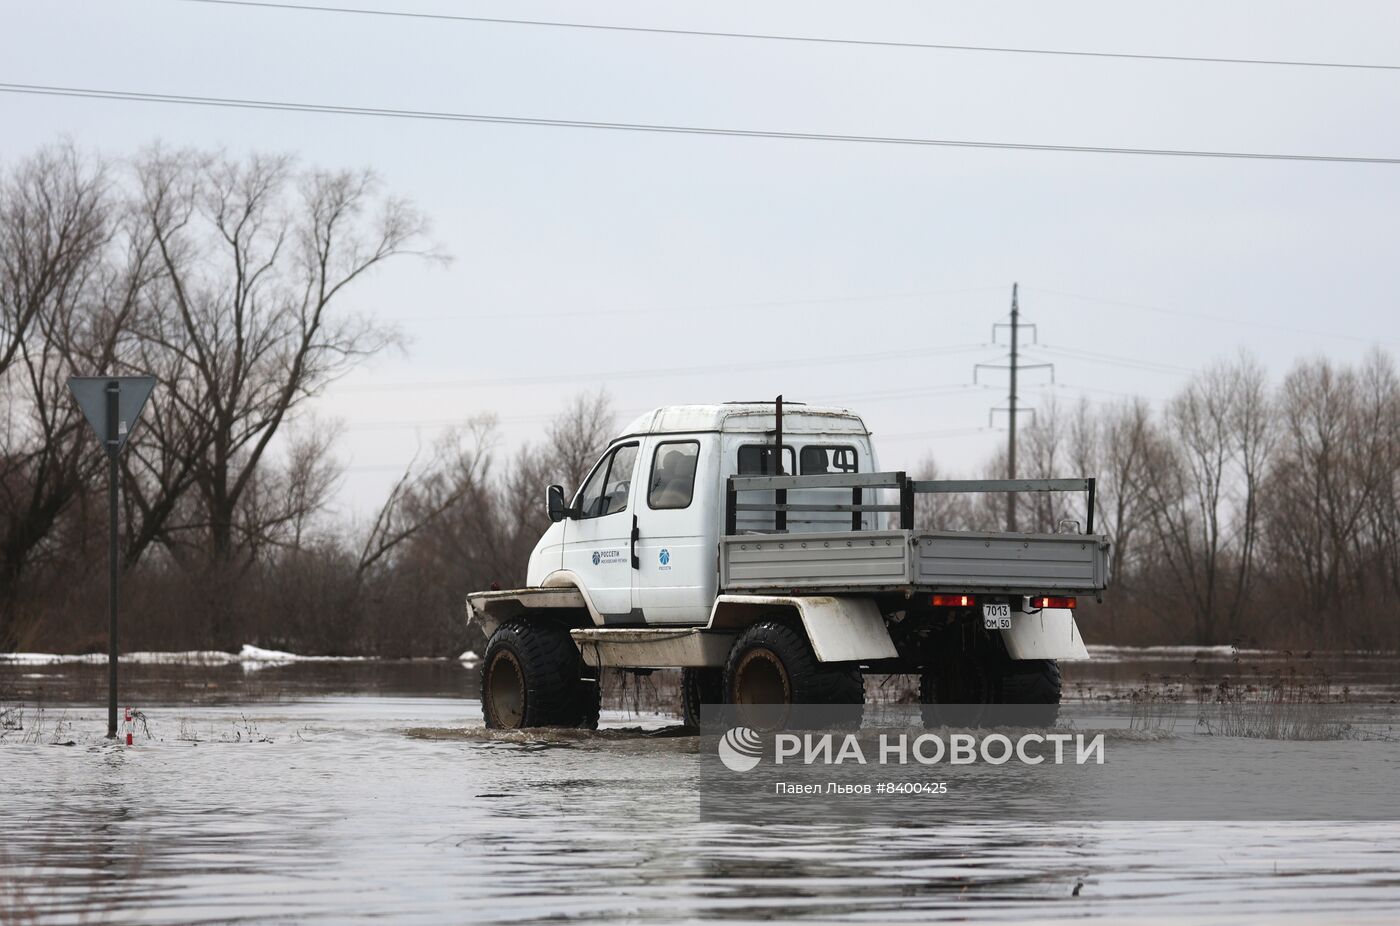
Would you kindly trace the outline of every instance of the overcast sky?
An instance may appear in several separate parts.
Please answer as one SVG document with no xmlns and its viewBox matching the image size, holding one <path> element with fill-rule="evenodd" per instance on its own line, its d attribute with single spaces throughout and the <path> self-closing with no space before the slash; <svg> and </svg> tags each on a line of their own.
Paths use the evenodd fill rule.
<svg viewBox="0 0 1400 926">
<path fill-rule="evenodd" d="M 109 155 L 127 155 L 149 142 L 296 153 L 307 165 L 371 167 L 433 217 L 435 241 L 456 260 L 445 268 L 404 259 L 348 295 L 349 306 L 401 324 L 409 346 L 332 386 L 315 413 L 343 421 L 344 510 L 364 512 L 444 421 L 495 411 L 504 451 L 536 436 L 573 393 L 607 387 L 623 420 L 653 405 L 771 397 L 847 404 L 867 418 L 887 469 L 912 466 L 931 451 L 947 471 L 968 471 L 1006 437 L 987 423 L 1005 388 L 971 388 L 973 364 L 1002 356 L 987 343 L 1019 280 L 1024 320 L 1040 326 L 1035 360 L 1055 362 L 1056 384 L 1027 372 L 1026 401 L 1168 397 L 1197 368 L 1247 347 L 1278 377 L 1301 355 L 1355 361 L 1373 344 L 1399 348 L 1400 166 L 997 151 L 378 119 L 0 94 L 0 159 L 10 161 L 62 136 Z M 533 117 L 1012 142 L 1400 157 L 1400 72 L 860 47 L 440 21 L 167 2 L 8 2 L 0 15 L 0 82 Z M 1222 3 L 463 3 L 382 1 L 361 7 L 691 29 L 1093 51 L 1400 64 L 1400 6 L 1392 2 Z"/>
</svg>

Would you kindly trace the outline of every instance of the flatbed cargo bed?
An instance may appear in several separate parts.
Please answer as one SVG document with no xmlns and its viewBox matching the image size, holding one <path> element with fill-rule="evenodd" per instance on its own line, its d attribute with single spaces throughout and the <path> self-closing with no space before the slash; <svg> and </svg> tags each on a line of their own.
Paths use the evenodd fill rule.
<svg viewBox="0 0 1400 926">
<path fill-rule="evenodd" d="M 1093 533 L 1094 479 L 1065 479 L 917 481 L 901 473 L 729 477 L 727 489 L 726 529 L 719 546 L 720 588 L 724 591 L 827 593 L 890 591 L 937 591 L 1019 594 L 1069 593 L 1097 595 L 1108 586 L 1108 537 Z M 914 500 L 917 493 L 1083 491 L 1087 493 L 1086 532 L 1042 533 L 931 530 L 914 530 Z M 799 522 L 830 524 L 832 516 L 851 519 L 851 530 L 791 530 Z M 882 515 L 898 518 L 899 528 L 867 529 L 867 518 Z M 755 519 L 771 518 L 772 530 L 742 530 L 740 525 Z M 741 493 L 765 493 L 763 502 L 741 501 Z M 789 504 L 788 492 L 804 492 L 808 502 Z M 824 490 L 821 503 L 811 504 L 812 490 Z M 880 497 L 891 490 L 898 494 L 897 505 Z"/>
<path fill-rule="evenodd" d="M 784 591 L 823 592 L 915 590 L 1022 594 L 1051 593 L 1096 594 L 1106 588 L 1108 540 L 1104 535 L 895 530 L 736 535 L 723 537 L 720 544 L 720 586 L 725 591 Z"/>
</svg>

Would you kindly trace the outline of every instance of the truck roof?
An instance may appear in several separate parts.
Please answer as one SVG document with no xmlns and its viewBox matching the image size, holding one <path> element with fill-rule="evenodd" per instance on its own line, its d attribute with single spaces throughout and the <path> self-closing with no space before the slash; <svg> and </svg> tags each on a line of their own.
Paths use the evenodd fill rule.
<svg viewBox="0 0 1400 926">
<path fill-rule="evenodd" d="M 653 409 L 633 420 L 621 431 L 623 435 L 712 432 L 771 433 L 776 427 L 775 405 L 771 402 L 735 402 L 722 404 L 665 406 Z M 861 418 L 844 407 L 819 406 L 783 402 L 783 429 L 785 434 L 835 433 L 868 435 L 869 431 Z"/>
</svg>

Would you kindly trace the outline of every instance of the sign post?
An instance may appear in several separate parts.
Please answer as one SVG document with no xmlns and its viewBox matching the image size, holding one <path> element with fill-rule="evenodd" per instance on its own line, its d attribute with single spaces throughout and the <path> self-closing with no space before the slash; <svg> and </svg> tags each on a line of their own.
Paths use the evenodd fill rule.
<svg viewBox="0 0 1400 926">
<path fill-rule="evenodd" d="M 119 556 L 118 492 L 119 488 L 119 454 L 155 385 L 154 377 L 142 376 L 88 377 L 74 376 L 69 378 L 68 385 L 91 427 L 104 445 L 109 461 L 109 651 L 108 739 L 117 736 L 117 687 L 118 653 L 117 631 Z"/>
</svg>

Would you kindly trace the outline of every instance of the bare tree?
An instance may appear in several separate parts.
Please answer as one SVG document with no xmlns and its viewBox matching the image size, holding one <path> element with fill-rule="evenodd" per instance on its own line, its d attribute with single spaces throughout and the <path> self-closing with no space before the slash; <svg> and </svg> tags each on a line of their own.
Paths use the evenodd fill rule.
<svg viewBox="0 0 1400 926">
<path fill-rule="evenodd" d="M 963 528 L 971 519 L 968 512 L 968 495 L 937 493 L 917 493 L 915 497 L 914 522 L 918 530 L 955 530 Z M 947 477 L 937 463 L 935 456 L 930 453 L 921 460 L 914 469 L 914 479 L 932 481 Z"/>
<path fill-rule="evenodd" d="M 74 303 L 98 266 L 98 259 L 110 241 L 111 211 L 106 165 L 83 157 L 70 143 L 46 148 L 17 165 L 0 182 L 0 377 L 11 366 L 25 343 L 26 336 L 44 312 L 52 313 Z"/>
<path fill-rule="evenodd" d="M 1299 364 L 1284 381 L 1281 403 L 1286 429 L 1279 456 L 1268 528 L 1275 555 L 1294 566 L 1305 606 L 1298 615 L 1310 636 L 1333 640 L 1345 628 L 1334 626 L 1336 619 L 1353 620 L 1364 592 L 1368 563 L 1380 538 L 1365 530 L 1394 491 L 1397 388 L 1394 369 L 1388 358 L 1375 352 L 1359 371 L 1337 367 L 1325 359 Z"/>
<path fill-rule="evenodd" d="M 1019 476 L 1027 478 L 1056 478 L 1066 475 L 1071 468 L 1083 472 L 1082 467 L 1094 456 L 1097 440 L 1096 428 L 1089 403 L 1082 399 L 1068 412 L 1052 396 L 1038 408 L 1032 425 L 1024 430 L 1018 448 Z M 1062 520 L 1071 519 L 1082 521 L 1081 502 L 1066 493 L 1017 493 L 1018 522 L 1022 530 L 1055 532 Z"/>
<path fill-rule="evenodd" d="M 1087 468 L 1084 472 L 1100 474 L 1096 527 L 1109 536 L 1112 545 L 1110 555 L 1110 576 L 1113 582 L 1120 582 L 1132 566 L 1136 565 L 1136 538 L 1145 521 L 1144 513 L 1148 502 L 1147 478 L 1151 468 L 1150 457 L 1160 439 L 1152 425 L 1150 406 L 1140 398 L 1109 408 L 1102 420 L 1096 445 L 1097 465 Z"/>
<path fill-rule="evenodd" d="M 1240 619 L 1254 566 L 1260 483 L 1269 445 L 1268 407 L 1261 368 L 1245 355 L 1234 364 L 1217 364 L 1198 374 L 1167 408 L 1165 427 L 1172 437 L 1164 445 L 1170 452 L 1152 456 L 1154 467 L 1149 476 L 1149 517 L 1161 556 L 1175 588 L 1192 614 L 1196 643 L 1217 643 L 1223 631 L 1231 640 L 1238 636 Z"/>
<path fill-rule="evenodd" d="M 135 305 L 130 281 L 140 275 L 139 267 L 107 260 L 112 237 L 112 204 L 106 190 L 105 167 L 66 147 L 46 150 L 16 168 L 0 188 L 0 354 L 0 389 L 4 402 L 0 436 L 0 644 L 13 639 L 14 609 L 22 575 L 30 566 L 83 539 L 58 530 L 64 515 L 81 498 L 101 460 L 66 389 L 69 375 L 116 369 L 127 346 L 128 322 Z"/>
<path fill-rule="evenodd" d="M 1231 369 L 1231 397 L 1229 426 L 1235 448 L 1236 474 L 1232 487 L 1235 575 L 1228 608 L 1228 618 L 1232 639 L 1238 637 L 1240 618 L 1249 602 L 1256 573 L 1261 520 L 1261 497 L 1277 435 L 1274 404 L 1269 395 L 1265 371 L 1258 361 L 1242 351 Z"/>
<path fill-rule="evenodd" d="M 468 499 L 479 502 L 487 481 L 491 462 L 490 450 L 494 440 L 495 418 L 488 415 L 473 419 L 461 427 L 452 429 L 439 440 L 428 463 L 419 471 L 412 462 L 394 485 L 376 514 L 361 546 L 355 573 L 361 577 L 455 508 L 470 519 L 482 509 L 479 505 L 463 506 Z M 469 558 L 454 561 L 457 571 L 470 566 Z"/>
<path fill-rule="evenodd" d="M 260 523 L 265 506 L 243 504 L 281 427 L 303 403 L 356 364 L 395 340 L 394 330 L 344 311 L 332 311 L 347 287 L 386 260 L 415 250 L 426 231 L 425 219 L 404 201 L 380 196 L 372 173 L 311 171 L 297 176 L 289 158 L 253 156 L 241 162 L 222 157 L 153 149 L 138 160 L 139 212 L 159 256 L 162 275 L 151 289 L 152 306 L 141 332 L 150 349 L 179 359 L 162 368 L 169 403 L 155 432 L 168 442 L 162 453 L 138 458 L 154 478 L 145 481 L 155 492 L 138 503 L 143 513 L 167 518 L 176 508 L 170 496 L 187 481 L 199 500 L 199 516 L 177 528 L 196 535 L 210 562 L 229 563 L 285 520 L 281 512 Z M 170 538 L 177 530 L 162 523 L 144 526 L 142 536 Z"/>
<path fill-rule="evenodd" d="M 562 482 L 567 493 L 577 489 L 612 436 L 614 416 L 610 398 L 604 389 L 595 393 L 576 395 L 564 412 L 554 419 L 547 432 L 547 454 L 551 460 L 554 477 Z"/>
</svg>

